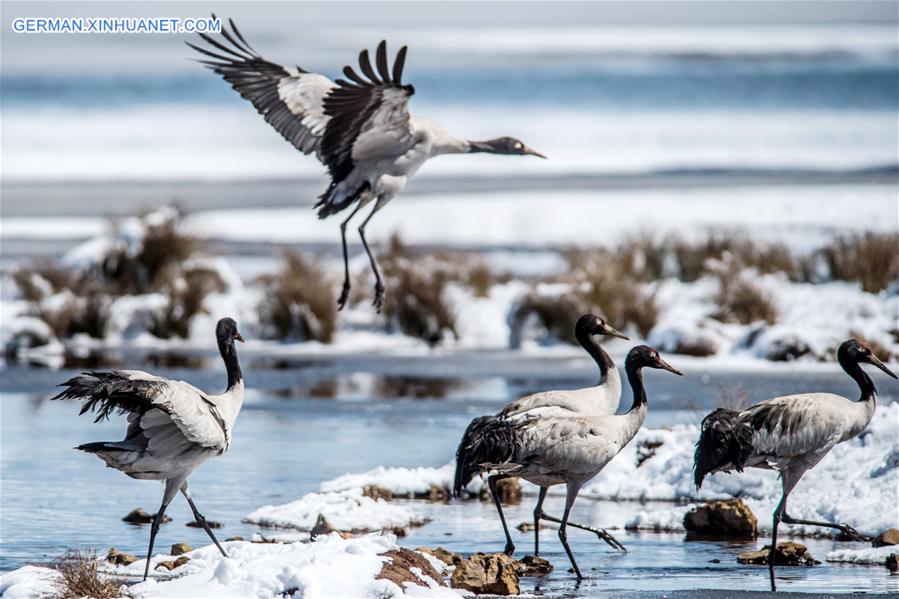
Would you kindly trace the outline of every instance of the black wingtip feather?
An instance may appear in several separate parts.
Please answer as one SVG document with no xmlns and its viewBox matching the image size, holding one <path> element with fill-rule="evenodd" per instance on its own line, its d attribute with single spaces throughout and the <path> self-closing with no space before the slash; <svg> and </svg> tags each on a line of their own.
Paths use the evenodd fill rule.
<svg viewBox="0 0 899 599">
<path fill-rule="evenodd" d="M 398 86 L 403 86 L 401 81 L 407 50 L 407 46 L 402 46 L 397 55 L 394 62 L 392 79 L 394 84 Z"/>
<path fill-rule="evenodd" d="M 382 80 L 386 84 L 392 84 L 390 72 L 388 65 L 386 45 L 386 41 L 382 40 L 377 46 L 376 55 L 376 62 L 379 74 Z"/>
</svg>

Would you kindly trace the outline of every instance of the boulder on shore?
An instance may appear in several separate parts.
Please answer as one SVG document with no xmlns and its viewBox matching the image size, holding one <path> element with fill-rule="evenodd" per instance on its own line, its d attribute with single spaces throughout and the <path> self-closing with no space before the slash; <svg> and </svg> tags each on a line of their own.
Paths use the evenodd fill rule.
<svg viewBox="0 0 899 599">
<path fill-rule="evenodd" d="M 127 515 L 122 518 L 123 521 L 130 524 L 147 524 L 152 523 L 155 514 L 150 514 L 143 509 L 139 507 L 129 512 Z M 164 514 L 162 523 L 172 522 L 172 518 Z"/>
<path fill-rule="evenodd" d="M 507 478 L 499 480 L 496 484 L 497 494 L 501 503 L 505 505 L 516 505 L 521 502 L 522 494 L 520 482 L 519 478 Z M 479 498 L 483 501 L 493 501 L 488 484 L 484 485 L 479 494 Z"/>
<path fill-rule="evenodd" d="M 544 576 L 552 572 L 553 568 L 552 564 L 547 560 L 538 556 L 528 555 L 517 561 L 518 573 L 520 577 L 535 577 Z"/>
<path fill-rule="evenodd" d="M 774 564 L 778 566 L 810 566 L 821 563 L 811 556 L 807 551 L 807 547 L 801 544 L 793 542 L 784 542 L 777 545 L 774 557 Z M 740 553 L 736 560 L 741 564 L 768 565 L 768 561 L 770 545 L 766 545 L 762 549 Z"/>
<path fill-rule="evenodd" d="M 154 568 L 154 570 L 161 568 L 165 568 L 165 569 L 170 571 L 184 565 L 190 561 L 190 557 L 182 555 L 175 560 L 170 560 L 158 562 Z"/>
<path fill-rule="evenodd" d="M 193 547 L 186 543 L 176 543 L 171 546 L 170 555 L 177 556 L 193 551 Z"/>
<path fill-rule="evenodd" d="M 872 540 L 872 547 L 878 547 L 894 545 L 899 545 L 899 529 L 894 528 L 890 528 L 883 531 Z"/>
<path fill-rule="evenodd" d="M 461 554 L 449 550 L 441 546 L 433 549 L 429 547 L 423 546 L 415 549 L 416 552 L 423 553 L 434 557 L 448 566 L 454 566 L 463 561 Z"/>
<path fill-rule="evenodd" d="M 384 563 L 380 572 L 376 578 L 389 580 L 398 585 L 402 590 L 407 582 L 424 587 L 429 587 L 428 583 L 415 573 L 416 568 L 418 573 L 432 579 L 441 586 L 446 586 L 443 576 L 437 572 L 428 560 L 414 551 L 405 548 L 401 548 L 381 554 L 389 559 Z"/>
<path fill-rule="evenodd" d="M 131 554 L 120 552 L 114 548 L 110 548 L 106 556 L 107 561 L 115 565 L 122 565 L 126 566 L 138 561 L 139 558 Z"/>
<path fill-rule="evenodd" d="M 456 566 L 451 578 L 451 587 L 470 591 L 476 594 L 490 594 L 504 596 L 520 594 L 518 566 L 517 561 L 503 553 L 489 554 L 477 553 L 471 555 Z"/>
<path fill-rule="evenodd" d="M 757 519 L 743 500 L 738 499 L 712 501 L 689 510 L 684 517 L 683 523 L 686 530 L 697 535 L 750 538 L 754 538 L 757 533 Z"/>
</svg>

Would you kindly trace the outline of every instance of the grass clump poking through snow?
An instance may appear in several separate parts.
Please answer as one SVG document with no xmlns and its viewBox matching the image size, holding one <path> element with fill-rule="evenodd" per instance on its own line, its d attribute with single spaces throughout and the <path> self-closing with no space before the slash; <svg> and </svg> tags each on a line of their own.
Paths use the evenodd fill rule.
<svg viewBox="0 0 899 599">
<path fill-rule="evenodd" d="M 183 232 L 181 225 L 183 214 L 178 209 L 170 208 L 142 216 L 139 220 L 141 231 L 136 234 L 121 226 L 117 227 L 117 237 L 125 242 L 118 244 L 104 256 L 99 265 L 103 278 L 113 286 L 116 295 L 141 294 L 166 288 L 177 275 L 180 266 L 192 256 L 207 249 L 205 242 L 197 237 Z M 129 225 L 133 226 L 134 222 L 129 219 Z"/>
<path fill-rule="evenodd" d="M 280 271 L 272 275 L 264 275 L 258 279 L 263 289 L 263 298 L 259 306 L 260 320 L 266 338 L 309 340 L 329 343 L 333 339 L 337 316 L 333 280 L 317 265 L 294 251 L 288 250 L 283 253 L 283 263 Z"/>
<path fill-rule="evenodd" d="M 719 280 L 719 289 L 714 299 L 719 309 L 711 316 L 720 321 L 747 325 L 759 322 L 772 324 L 777 320 L 778 312 L 773 298 L 745 275 L 736 264 L 731 264 L 721 268 L 717 275 Z"/>
<path fill-rule="evenodd" d="M 68 338 L 78 334 L 86 334 L 91 337 L 101 338 L 105 336 L 110 317 L 109 310 L 111 301 L 105 285 L 86 273 L 69 271 L 53 264 L 43 263 L 30 268 L 19 268 L 12 275 L 13 280 L 28 305 L 27 314 L 43 321 L 57 338 Z"/>
<path fill-rule="evenodd" d="M 433 256 L 413 256 L 397 235 L 393 235 L 381 259 L 382 270 L 387 290 L 382 311 L 389 329 L 396 328 L 406 335 L 422 339 L 431 345 L 438 345 L 447 333 L 457 337 L 455 315 L 446 296 L 446 287 L 453 277 L 448 264 Z"/>
<path fill-rule="evenodd" d="M 859 281 L 866 292 L 876 293 L 884 289 L 899 278 L 899 233 L 864 232 L 841 236 L 820 250 L 829 269 L 831 278 L 839 280 Z"/>
<path fill-rule="evenodd" d="M 583 312 L 599 311 L 609 323 L 618 328 L 634 327 L 644 338 L 656 323 L 658 316 L 658 308 L 652 295 L 648 293 L 643 283 L 614 256 L 604 251 L 569 250 L 566 256 L 573 274 L 572 293 L 582 301 Z"/>
<path fill-rule="evenodd" d="M 83 554 L 76 550 L 72 550 L 65 554 L 58 562 L 55 567 L 63 579 L 58 584 L 58 589 L 52 599 L 79 599 L 85 597 L 100 599 L 111 599 L 129 596 L 120 583 L 110 579 L 104 579 L 99 576 L 98 569 L 99 563 L 95 555 L 91 553 Z"/>
</svg>

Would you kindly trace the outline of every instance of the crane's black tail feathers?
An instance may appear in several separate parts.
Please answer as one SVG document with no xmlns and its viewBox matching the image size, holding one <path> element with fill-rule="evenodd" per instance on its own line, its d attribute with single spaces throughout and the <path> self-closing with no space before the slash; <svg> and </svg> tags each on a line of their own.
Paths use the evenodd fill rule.
<svg viewBox="0 0 899 599">
<path fill-rule="evenodd" d="M 317 215 L 319 219 L 324 219 L 343 210 L 358 200 L 364 193 L 370 189 L 370 185 L 367 181 L 357 188 L 349 190 L 346 180 L 337 182 L 332 181 L 327 190 L 319 196 L 318 200 L 314 206 L 317 210 Z"/>
<path fill-rule="evenodd" d="M 752 451 L 752 442 L 753 432 L 751 427 L 739 421 L 739 412 L 727 409 L 719 408 L 705 417 L 702 422 L 700 437 L 696 445 L 694 456 L 694 480 L 696 487 L 700 488 L 704 479 L 708 474 L 720 471 L 734 469 L 741 472 Z"/>
<path fill-rule="evenodd" d="M 77 446 L 75 449 L 91 453 L 114 451 L 130 451 L 134 448 L 124 446 L 122 442 L 92 442 Z"/>
<path fill-rule="evenodd" d="M 115 410 L 120 414 L 136 411 L 143 411 L 152 406 L 149 398 L 159 391 L 157 382 L 130 378 L 119 371 L 90 371 L 78 375 L 59 385 L 65 389 L 50 400 L 67 399 L 84 399 L 79 414 L 84 414 L 90 410 L 96 413 L 95 423 L 108 418 Z"/>
<path fill-rule="evenodd" d="M 511 461 L 517 453 L 520 444 L 517 439 L 515 425 L 492 416 L 483 416 L 473 419 L 464 433 L 456 453 L 456 466 L 453 487 L 453 496 L 458 498 L 475 475 L 485 470 L 484 464 L 499 464 Z"/>
</svg>

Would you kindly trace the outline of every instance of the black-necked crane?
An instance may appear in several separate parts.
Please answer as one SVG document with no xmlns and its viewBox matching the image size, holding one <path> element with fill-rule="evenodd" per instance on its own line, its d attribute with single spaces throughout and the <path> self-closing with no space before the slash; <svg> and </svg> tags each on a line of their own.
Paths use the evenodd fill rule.
<svg viewBox="0 0 899 599">
<path fill-rule="evenodd" d="M 304 154 L 314 153 L 327 168 L 332 181 L 315 205 L 321 219 L 355 206 L 340 225 L 344 268 L 344 282 L 338 305 L 343 308 L 349 296 L 350 282 L 346 236 L 347 223 L 364 207 L 374 200 L 374 206 L 357 229 L 376 280 L 374 305 L 380 310 L 385 287 L 376 262 L 365 236 L 365 229 L 374 214 L 402 191 L 410 177 L 430 158 L 440 155 L 478 153 L 543 156 L 516 138 L 502 137 L 485 141 L 470 141 L 452 134 L 433 120 L 411 115 L 407 107 L 415 87 L 402 81 L 407 48 L 403 45 L 390 66 L 385 40 L 376 47 L 374 68 L 366 49 L 359 54 L 360 75 L 351 65 L 343 68 L 344 79 L 333 80 L 298 67 L 285 67 L 266 60 L 248 44 L 230 19 L 231 32 L 223 26 L 220 41 L 204 34 L 198 34 L 210 47 L 202 48 L 189 43 L 190 47 L 213 60 L 200 60 L 227 81 L 244 98 L 250 101 L 267 122 Z"/>
<path fill-rule="evenodd" d="M 469 480 L 474 474 L 487 473 L 489 486 L 506 536 L 505 553 L 512 555 L 514 547 L 496 490 L 496 482 L 508 476 L 520 477 L 544 489 L 557 484 L 566 484 L 566 500 L 558 534 L 578 579 L 583 578 L 567 540 L 567 527 L 570 510 L 582 486 L 601 471 L 634 437 L 644 422 L 647 412 L 647 397 L 641 369 L 647 367 L 667 370 L 679 375 L 679 371 L 665 362 L 654 348 L 643 345 L 632 348 L 625 359 L 625 371 L 633 392 L 633 403 L 628 412 L 622 415 L 599 414 L 590 416 L 546 416 L 514 421 L 495 419 L 481 429 L 468 445 L 461 447 L 456 466 L 463 471 L 457 475 L 462 480 Z M 541 509 L 545 493 L 541 493 L 536 512 Z"/>
<path fill-rule="evenodd" d="M 866 429 L 874 414 L 876 405 L 876 390 L 872 380 L 861 368 L 861 362 L 874 365 L 890 376 L 897 378 L 865 344 L 851 338 L 841 344 L 837 352 L 838 364 L 860 387 L 860 398 L 856 401 L 831 393 L 809 393 L 778 397 L 761 402 L 741 412 L 719 408 L 704 418 L 694 457 L 694 481 L 698 489 L 707 475 L 717 472 L 741 471 L 747 467 L 773 469 L 779 473 L 782 485 L 782 497 L 774 511 L 772 538 L 768 561 L 773 572 L 778 527 L 780 522 L 835 528 L 854 540 L 864 539 L 857 531 L 845 524 L 797 519 L 787 514 L 787 498 L 804 474 L 822 460 L 835 445 L 856 437 Z"/>
<path fill-rule="evenodd" d="M 148 576 L 155 538 L 167 507 L 180 489 L 197 520 L 223 555 L 227 555 L 212 532 L 205 518 L 198 510 L 188 489 L 187 478 L 202 463 L 225 452 L 230 445 L 233 426 L 241 408 L 244 395 L 244 384 L 234 341 L 243 341 L 234 319 L 224 318 L 218 322 L 215 330 L 218 347 L 227 371 L 227 390 L 221 395 L 211 395 L 183 381 L 171 380 L 144 372 L 123 370 L 84 373 L 61 384 L 66 389 L 52 399 L 84 399 L 80 414 L 90 411 L 96 412 L 95 423 L 107 417 L 114 411 L 128 414 L 128 429 L 122 441 L 86 443 L 75 448 L 96 455 L 109 466 L 135 479 L 165 481 L 165 487 L 162 503 L 152 522 L 144 578 Z"/>
<path fill-rule="evenodd" d="M 575 339 L 596 362 L 600 376 L 597 384 L 586 388 L 570 390 L 553 390 L 531 394 L 511 402 L 494 415 L 477 417 L 471 422 L 464 433 L 458 449 L 453 492 L 456 497 L 460 496 L 474 474 L 470 464 L 464 464 L 461 460 L 467 453 L 465 448 L 476 442 L 482 431 L 496 420 L 515 421 L 548 416 L 568 417 L 575 416 L 610 415 L 617 411 L 621 394 L 621 381 L 616 367 L 612 359 L 596 339 L 595 334 L 629 339 L 599 316 L 585 313 L 579 317 L 575 325 Z M 541 507 L 547 491 L 546 487 L 541 487 L 537 507 L 534 512 L 535 555 L 539 555 L 539 531 L 541 519 L 559 523 L 559 519 L 543 513 Z M 605 530 L 569 522 L 570 526 L 594 532 L 605 541 L 617 549 L 625 550 L 623 546 Z"/>
</svg>

